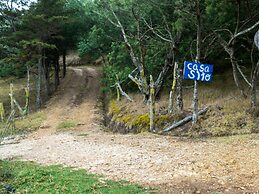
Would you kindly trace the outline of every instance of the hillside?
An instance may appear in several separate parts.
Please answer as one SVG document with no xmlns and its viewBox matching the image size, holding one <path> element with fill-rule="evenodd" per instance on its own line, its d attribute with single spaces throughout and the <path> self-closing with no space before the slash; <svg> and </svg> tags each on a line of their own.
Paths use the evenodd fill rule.
<svg viewBox="0 0 259 194">
<path fill-rule="evenodd" d="M 228 137 L 204 139 L 190 139 L 144 133 L 123 135 L 106 132 L 102 129 L 100 110 L 98 106 L 100 97 L 99 89 L 100 71 L 98 67 L 74 67 L 69 69 L 68 77 L 64 81 L 55 96 L 50 100 L 48 108 L 43 111 L 47 114 L 47 118 L 39 129 L 23 139 L 10 140 L 7 145 L 0 145 L 0 159 L 10 159 L 19 157 L 23 160 L 33 161 L 42 164 L 60 164 L 87 170 L 94 173 L 101 174 L 110 179 L 117 180 L 127 180 L 131 182 L 159 188 L 161 193 L 210 193 L 214 192 L 231 193 L 254 192 L 259 191 L 258 174 L 259 138 L 258 134 Z"/>
<path fill-rule="evenodd" d="M 0 193 L 101 193 L 106 194 L 165 193 L 207 194 L 259 193 L 259 21 L 259 0 L 234 1 L 208 0 L 72 0 L 0 0 Z"/>
</svg>

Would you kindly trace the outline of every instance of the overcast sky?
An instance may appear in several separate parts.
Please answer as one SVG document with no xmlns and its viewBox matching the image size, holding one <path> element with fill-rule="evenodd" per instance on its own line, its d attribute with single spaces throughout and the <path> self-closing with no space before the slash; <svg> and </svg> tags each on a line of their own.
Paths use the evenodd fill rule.
<svg viewBox="0 0 259 194">
<path fill-rule="evenodd" d="M 22 9 L 20 8 L 24 9 L 28 9 L 31 3 L 36 2 L 38 1 L 36 0 L 30 0 L 28 1 L 28 6 L 26 6 L 16 5 L 18 4 L 13 3 L 13 7 L 18 9 Z M 8 3 L 11 8 L 11 3 L 12 2 Z"/>
</svg>

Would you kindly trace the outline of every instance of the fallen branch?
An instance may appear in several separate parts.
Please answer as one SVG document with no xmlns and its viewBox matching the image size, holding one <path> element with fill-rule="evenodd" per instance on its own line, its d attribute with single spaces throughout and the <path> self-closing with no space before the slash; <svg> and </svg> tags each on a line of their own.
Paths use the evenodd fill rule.
<svg viewBox="0 0 259 194">
<path fill-rule="evenodd" d="M 175 128 L 176 128 L 189 122 L 192 120 L 192 115 L 188 116 L 181 120 L 175 123 L 163 130 L 163 132 L 168 132 Z M 207 112 L 208 111 L 208 107 L 207 107 L 203 109 L 198 112 L 198 115 L 201 115 Z"/>
</svg>

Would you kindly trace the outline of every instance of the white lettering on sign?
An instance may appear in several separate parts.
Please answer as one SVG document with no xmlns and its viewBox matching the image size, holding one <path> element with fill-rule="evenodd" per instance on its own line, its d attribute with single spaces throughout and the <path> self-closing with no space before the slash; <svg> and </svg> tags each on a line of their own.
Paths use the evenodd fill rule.
<svg viewBox="0 0 259 194">
<path fill-rule="evenodd" d="M 195 78 L 194 71 L 195 70 L 190 70 L 190 74 L 188 74 L 188 76 L 190 79 L 194 79 Z"/>
<path fill-rule="evenodd" d="M 211 75 L 210 74 L 206 74 L 205 79 L 207 81 L 209 81 L 211 79 Z"/>
<path fill-rule="evenodd" d="M 197 78 L 197 80 L 205 81 L 209 81 L 211 78 L 210 70 L 209 66 L 206 66 L 202 64 L 199 67 L 198 64 L 193 63 L 189 63 L 188 62 L 187 67 L 189 71 L 188 75 L 187 75 L 189 79 L 192 79 Z"/>
<path fill-rule="evenodd" d="M 187 66 L 188 69 L 191 70 L 193 69 L 191 67 L 192 65 L 190 62 Z"/>
<path fill-rule="evenodd" d="M 207 65 L 205 68 L 203 64 L 199 66 L 201 67 L 198 69 L 198 65 L 196 64 L 189 63 L 187 66 L 187 68 L 191 71 L 192 70 L 202 72 L 209 73 L 209 68 Z"/>
</svg>

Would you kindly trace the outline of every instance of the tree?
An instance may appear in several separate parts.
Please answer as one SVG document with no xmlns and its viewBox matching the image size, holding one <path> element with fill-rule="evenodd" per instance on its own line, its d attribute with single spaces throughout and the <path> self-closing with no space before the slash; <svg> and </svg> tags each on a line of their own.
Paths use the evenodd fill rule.
<svg viewBox="0 0 259 194">
<path fill-rule="evenodd" d="M 39 109 L 41 105 L 41 85 L 44 83 L 47 96 L 50 96 L 50 70 L 52 66 L 54 66 L 55 78 L 55 90 L 59 84 L 59 74 L 60 70 L 59 61 L 59 55 L 64 48 L 62 32 L 62 28 L 65 23 L 66 19 L 64 8 L 66 1 L 60 0 L 59 1 L 53 0 L 41 0 L 36 3 L 31 4 L 29 8 L 20 12 L 19 9 L 13 8 L 15 12 L 19 12 L 20 14 L 17 22 L 9 25 L 10 27 L 6 26 L 5 39 L 8 39 L 10 50 L 8 55 L 4 56 L 2 60 L 7 64 L 20 64 L 24 67 L 28 66 L 32 67 L 36 66 L 38 74 L 37 94 L 36 103 Z M 15 3 L 19 1 L 11 1 Z M 47 6 L 49 10 L 45 10 Z M 12 33 L 8 33 L 11 29 Z"/>
<path fill-rule="evenodd" d="M 135 75 L 129 74 L 129 78 L 137 85 L 139 90 L 143 96 L 145 103 L 149 98 L 149 86 L 147 76 L 147 66 L 150 66 L 146 62 L 149 56 L 146 54 L 153 49 L 148 48 L 148 44 L 152 43 L 152 42 L 148 33 L 150 30 L 147 28 L 142 19 L 143 15 L 147 15 L 149 13 L 149 9 L 147 5 L 144 6 L 143 2 L 139 3 L 134 1 L 128 2 L 120 1 L 122 2 L 115 2 L 111 1 L 108 3 L 98 2 L 102 9 L 96 13 L 106 19 L 115 27 L 120 30 L 123 41 L 127 49 L 133 65 L 136 68 Z M 158 95 L 160 90 L 161 90 L 163 81 L 165 78 L 170 65 L 167 61 L 163 66 L 162 70 L 158 74 L 155 83 L 156 96 Z"/>
</svg>

